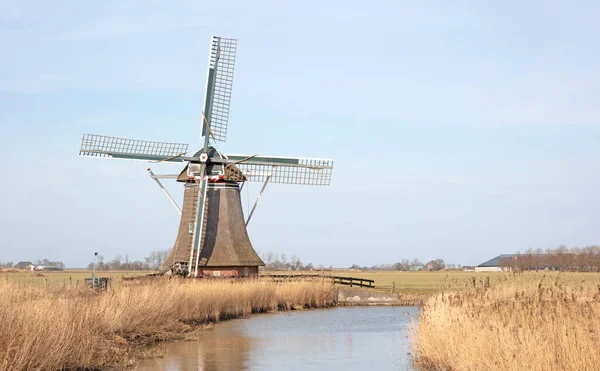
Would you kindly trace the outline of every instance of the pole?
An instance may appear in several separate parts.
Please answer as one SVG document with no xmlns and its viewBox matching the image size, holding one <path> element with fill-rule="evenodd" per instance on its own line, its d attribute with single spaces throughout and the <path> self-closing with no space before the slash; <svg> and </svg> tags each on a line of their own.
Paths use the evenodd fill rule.
<svg viewBox="0 0 600 371">
<path fill-rule="evenodd" d="M 93 268 L 92 286 L 93 289 L 95 289 L 96 271 L 96 258 L 98 254 L 97 252 L 94 253 Z"/>
<path fill-rule="evenodd" d="M 179 212 L 180 216 L 182 212 L 180 208 L 175 201 L 164 187 L 158 178 L 152 171 L 149 167 L 147 170 L 149 173 L 152 179 L 154 179 L 164 193 L 168 198 L 172 204 L 176 209 Z"/>
<path fill-rule="evenodd" d="M 247 226 L 255 210 L 266 187 L 272 176 L 275 171 L 275 166 L 273 166 L 273 168 L 271 172 L 267 177 L 254 204 L 253 207 L 250 212 L 247 220 L 245 224 Z"/>
</svg>

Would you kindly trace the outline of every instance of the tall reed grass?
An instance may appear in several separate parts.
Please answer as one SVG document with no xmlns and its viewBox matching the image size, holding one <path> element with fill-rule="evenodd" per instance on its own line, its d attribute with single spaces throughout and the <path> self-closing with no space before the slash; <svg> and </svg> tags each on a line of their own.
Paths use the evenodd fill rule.
<svg viewBox="0 0 600 371">
<path fill-rule="evenodd" d="M 192 281 L 172 279 L 139 284 L 118 284 L 104 293 L 96 293 L 81 287 L 49 288 L 21 287 L 6 281 L 0 281 L 0 370 L 53 370 L 71 368 L 100 368 L 131 363 L 143 345 L 162 340 L 177 339 L 202 324 L 259 312 L 312 307 L 324 307 L 332 305 L 334 299 L 334 287 L 328 284 L 303 282 L 299 283 L 276 284 L 257 281 Z"/>
<path fill-rule="evenodd" d="M 426 370 L 591 370 L 600 368 L 600 287 L 597 274 L 574 284 L 571 276 L 568 281 L 557 275 L 528 274 L 501 277 L 489 288 L 477 287 L 462 291 L 445 292 L 430 299 L 423 308 L 413 335 L 417 367 Z"/>
</svg>

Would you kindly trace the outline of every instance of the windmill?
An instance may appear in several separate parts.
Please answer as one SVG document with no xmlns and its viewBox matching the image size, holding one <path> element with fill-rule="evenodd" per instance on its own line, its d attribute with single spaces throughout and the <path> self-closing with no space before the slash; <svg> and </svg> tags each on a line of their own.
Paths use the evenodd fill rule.
<svg viewBox="0 0 600 371">
<path fill-rule="evenodd" d="M 264 265 L 251 245 L 246 228 L 268 183 L 311 185 L 330 185 L 334 160 L 327 159 L 254 155 L 222 154 L 210 141 L 226 142 L 236 52 L 237 40 L 213 36 L 211 40 L 205 93 L 201 135 L 203 146 L 198 150 L 188 154 L 188 144 L 136 140 L 91 134 L 83 134 L 79 156 L 87 157 L 138 160 L 154 162 L 184 163 L 185 167 L 179 174 L 157 175 L 148 169 L 150 175 L 158 184 L 181 214 L 181 220 L 175 244 L 166 261 L 166 268 L 174 272 L 195 276 L 246 276 L 258 273 L 258 266 Z M 246 182 L 262 182 L 262 188 L 245 221 L 241 204 L 240 191 Z M 172 178 L 184 185 L 184 206 L 180 209 L 158 178 Z"/>
</svg>

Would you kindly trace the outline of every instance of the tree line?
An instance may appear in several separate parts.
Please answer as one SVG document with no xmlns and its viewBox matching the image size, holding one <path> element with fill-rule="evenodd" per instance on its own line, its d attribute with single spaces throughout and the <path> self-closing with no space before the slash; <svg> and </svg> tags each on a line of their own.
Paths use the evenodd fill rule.
<svg viewBox="0 0 600 371">
<path fill-rule="evenodd" d="M 321 265 L 315 267 L 312 263 L 303 263 L 300 258 L 293 254 L 289 259 L 285 253 L 279 254 L 271 252 L 263 253 L 261 257 L 265 265 L 262 269 L 268 270 L 279 271 L 308 271 L 318 269 L 327 269 Z"/>
<path fill-rule="evenodd" d="M 349 268 L 366 271 L 370 270 L 377 271 L 408 271 L 423 270 L 438 271 L 444 269 L 460 269 L 462 265 L 451 264 L 447 265 L 443 259 L 437 259 L 431 260 L 425 263 L 416 258 L 411 260 L 405 258 L 396 263 L 390 264 L 379 264 L 371 266 L 362 266 L 354 264 Z"/>
<path fill-rule="evenodd" d="M 104 255 L 97 255 L 95 264 L 98 271 L 109 271 L 127 270 L 131 271 L 142 270 L 159 270 L 169 255 L 170 249 L 158 250 L 153 251 L 142 261 L 140 260 L 130 261 L 128 253 L 124 256 L 119 254 L 109 261 L 105 261 Z M 91 270 L 95 266 L 93 261 L 87 265 L 87 268 Z"/>
<path fill-rule="evenodd" d="M 507 257 L 500 260 L 500 266 L 507 269 L 511 269 L 519 271 L 548 269 L 552 270 L 563 271 L 600 272 L 600 245 L 593 245 L 582 247 L 569 247 L 562 245 L 557 248 L 544 250 L 540 249 L 529 249 L 522 253 L 518 251 L 514 257 Z"/>
</svg>

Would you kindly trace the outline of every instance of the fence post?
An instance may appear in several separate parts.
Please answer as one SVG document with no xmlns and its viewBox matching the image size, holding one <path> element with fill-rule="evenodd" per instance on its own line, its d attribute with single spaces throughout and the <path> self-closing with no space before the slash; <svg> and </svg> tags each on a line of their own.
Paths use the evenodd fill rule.
<svg viewBox="0 0 600 371">
<path fill-rule="evenodd" d="M 393 281 L 392 284 L 391 293 L 395 293 L 395 281 Z M 370 282 L 369 284 L 371 284 Z"/>
<path fill-rule="evenodd" d="M 488 277 L 490 276 L 486 277 L 485 282 L 485 288 L 489 288 L 490 286 L 490 277 Z"/>
</svg>

